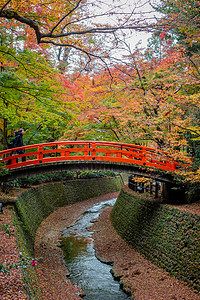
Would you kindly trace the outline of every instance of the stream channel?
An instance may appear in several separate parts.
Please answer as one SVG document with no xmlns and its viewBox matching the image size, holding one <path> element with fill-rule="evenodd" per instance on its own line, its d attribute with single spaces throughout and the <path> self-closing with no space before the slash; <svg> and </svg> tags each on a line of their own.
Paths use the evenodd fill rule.
<svg viewBox="0 0 200 300">
<path fill-rule="evenodd" d="M 110 200 L 101 202 L 88 209 L 74 225 L 66 228 L 62 233 L 61 246 L 63 253 L 66 266 L 69 272 L 69 278 L 71 282 L 79 287 L 85 293 L 84 300 L 120 300 L 131 299 L 128 295 L 123 292 L 118 281 L 115 280 L 110 271 L 112 267 L 109 265 L 101 262 L 95 257 L 94 243 L 92 237 L 92 232 L 87 230 L 88 227 L 92 225 L 92 220 L 98 217 L 103 209 L 109 206 L 113 206 L 116 200 L 115 198 Z"/>
</svg>

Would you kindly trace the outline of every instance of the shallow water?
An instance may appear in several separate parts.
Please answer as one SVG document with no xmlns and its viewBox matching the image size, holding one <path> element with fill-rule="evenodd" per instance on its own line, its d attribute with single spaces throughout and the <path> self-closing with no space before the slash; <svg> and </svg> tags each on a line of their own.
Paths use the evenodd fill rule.
<svg viewBox="0 0 200 300">
<path fill-rule="evenodd" d="M 70 274 L 70 281 L 80 287 L 82 291 L 87 295 L 83 297 L 86 300 L 118 300 L 131 299 L 120 288 L 119 282 L 114 279 L 110 272 L 111 268 L 108 264 L 101 263 L 95 256 L 94 245 L 92 237 L 92 232 L 86 229 L 93 224 L 91 221 L 99 216 L 101 212 L 101 210 L 107 206 L 113 206 L 116 200 L 115 198 L 113 199 L 96 204 L 86 212 L 84 214 L 81 219 L 76 222 L 74 226 L 64 229 L 61 242 L 61 249 L 62 249 L 67 268 Z"/>
</svg>

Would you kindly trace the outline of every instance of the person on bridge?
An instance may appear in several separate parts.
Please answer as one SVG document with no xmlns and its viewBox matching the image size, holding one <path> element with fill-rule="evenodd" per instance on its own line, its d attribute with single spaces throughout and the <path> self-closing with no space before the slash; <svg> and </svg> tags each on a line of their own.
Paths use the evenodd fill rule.
<svg viewBox="0 0 200 300">
<path fill-rule="evenodd" d="M 14 137 L 10 142 L 9 141 L 8 148 L 11 149 L 16 147 L 16 137 L 18 133 L 18 130 L 14 130 Z M 11 154 L 11 156 L 13 156 L 17 154 L 17 152 L 16 151 L 12 151 Z M 8 160 L 7 164 L 10 165 L 11 164 L 11 160 Z"/>
<path fill-rule="evenodd" d="M 24 129 L 22 128 L 20 128 L 17 133 L 16 135 L 15 142 L 15 147 L 20 147 L 24 146 L 23 141 Z M 25 152 L 25 150 L 23 149 L 19 149 L 18 151 L 17 149 L 17 154 L 24 154 Z M 22 157 L 22 162 L 25 161 L 26 161 L 26 157 Z"/>
<path fill-rule="evenodd" d="M 9 149 L 14 148 L 15 148 L 16 134 L 17 136 L 18 130 L 14 130 L 14 138 L 9 142 L 8 147 Z"/>
</svg>

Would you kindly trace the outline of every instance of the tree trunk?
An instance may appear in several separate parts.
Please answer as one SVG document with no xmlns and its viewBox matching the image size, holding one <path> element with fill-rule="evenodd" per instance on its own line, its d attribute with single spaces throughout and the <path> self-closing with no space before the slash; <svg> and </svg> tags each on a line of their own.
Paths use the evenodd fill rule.
<svg viewBox="0 0 200 300">
<path fill-rule="evenodd" d="M 3 143 L 4 149 L 7 149 L 8 148 L 8 144 L 7 129 L 7 120 L 5 117 L 3 120 Z"/>
</svg>

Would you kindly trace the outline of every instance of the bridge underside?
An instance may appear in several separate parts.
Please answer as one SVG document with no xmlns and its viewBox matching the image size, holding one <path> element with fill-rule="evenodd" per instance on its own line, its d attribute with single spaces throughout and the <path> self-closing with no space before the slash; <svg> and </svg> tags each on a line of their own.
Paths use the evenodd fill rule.
<svg viewBox="0 0 200 300">
<path fill-rule="evenodd" d="M 95 161 L 82 161 L 63 161 L 52 163 L 48 163 L 35 165 L 31 165 L 24 167 L 20 167 L 9 171 L 9 173 L 5 175 L 1 176 L 0 181 L 4 182 L 16 179 L 17 178 L 46 173 L 54 172 L 73 171 L 83 171 L 87 170 L 98 171 L 111 171 L 121 173 L 127 173 L 154 179 L 161 182 L 172 183 L 173 179 L 171 174 L 164 174 L 158 170 L 152 170 L 134 165 L 122 163 L 109 162 Z"/>
</svg>

